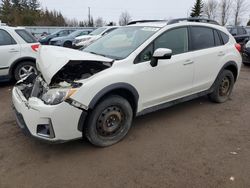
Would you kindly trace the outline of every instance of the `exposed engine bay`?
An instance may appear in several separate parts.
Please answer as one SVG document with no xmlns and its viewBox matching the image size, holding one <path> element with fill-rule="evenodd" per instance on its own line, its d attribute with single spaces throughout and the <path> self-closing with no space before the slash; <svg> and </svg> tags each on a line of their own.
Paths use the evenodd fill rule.
<svg viewBox="0 0 250 188">
<path fill-rule="evenodd" d="M 113 64 L 104 62 L 86 61 L 69 61 L 66 65 L 57 72 L 53 77 L 50 84 L 47 84 L 44 80 L 41 73 L 38 75 L 32 74 L 17 83 L 16 86 L 17 87 L 21 90 L 25 98 L 28 99 L 31 97 L 41 98 L 42 99 L 44 95 L 45 94 L 50 90 L 57 89 L 78 88 L 83 84 L 76 81 L 81 80 L 83 80 L 88 78 L 112 66 L 112 65 Z"/>
<path fill-rule="evenodd" d="M 69 63 L 65 65 L 62 69 L 57 72 L 52 79 L 52 82 L 53 84 L 58 83 L 65 81 L 71 83 L 75 80 L 79 80 L 86 79 L 97 73 L 110 67 L 111 67 L 111 63 L 104 63 L 92 61 L 70 61 Z"/>
</svg>

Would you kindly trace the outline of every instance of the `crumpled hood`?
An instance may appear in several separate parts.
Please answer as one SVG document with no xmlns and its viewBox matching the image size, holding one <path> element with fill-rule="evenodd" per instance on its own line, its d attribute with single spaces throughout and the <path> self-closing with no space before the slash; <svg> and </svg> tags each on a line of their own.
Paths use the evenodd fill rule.
<svg viewBox="0 0 250 188">
<path fill-rule="evenodd" d="M 107 62 L 111 62 L 114 60 L 112 59 L 101 56 L 85 52 L 77 50 L 66 48 L 54 46 L 40 46 L 37 60 L 37 64 L 38 68 L 42 74 L 43 77 L 47 83 L 48 84 L 50 84 L 51 80 L 56 73 L 67 64 L 71 61 L 94 61 Z"/>
</svg>

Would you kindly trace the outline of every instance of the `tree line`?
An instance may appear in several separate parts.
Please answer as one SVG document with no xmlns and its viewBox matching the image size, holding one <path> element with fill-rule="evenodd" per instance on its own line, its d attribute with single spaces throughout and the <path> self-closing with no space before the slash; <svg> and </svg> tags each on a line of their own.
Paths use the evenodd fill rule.
<svg viewBox="0 0 250 188">
<path fill-rule="evenodd" d="M 65 19 L 61 13 L 61 12 L 53 10 L 54 11 L 50 11 L 47 9 L 41 9 L 40 4 L 37 0 L 1 0 L 0 9 L 0 20 L 5 23 L 12 26 L 24 25 L 31 26 L 62 26 L 66 25 L 66 23 Z"/>
<path fill-rule="evenodd" d="M 98 17 L 94 20 L 92 16 L 87 20 L 79 21 L 75 19 L 69 19 L 63 16 L 61 12 L 54 10 L 42 9 L 40 4 L 38 0 L 0 0 L 0 20 L 8 25 L 13 26 L 70 26 L 75 27 L 79 26 L 83 27 L 86 26 L 91 27 L 95 26 L 96 27 L 100 27 L 106 25 L 116 25 L 116 23 L 112 21 L 107 23 L 102 17 Z M 119 24 L 126 25 L 131 19 L 130 15 L 126 12 L 121 14 L 121 15 Z"/>
<path fill-rule="evenodd" d="M 202 17 L 204 16 L 210 19 L 218 21 L 221 25 L 231 24 L 232 25 L 242 25 L 243 18 L 249 11 L 249 5 L 250 7 L 248 0 L 208 0 L 204 1 L 200 0 L 196 0 L 196 1 L 192 9 L 190 16 L 193 17 Z M 247 24 L 248 25 L 250 25 L 250 19 Z"/>
</svg>

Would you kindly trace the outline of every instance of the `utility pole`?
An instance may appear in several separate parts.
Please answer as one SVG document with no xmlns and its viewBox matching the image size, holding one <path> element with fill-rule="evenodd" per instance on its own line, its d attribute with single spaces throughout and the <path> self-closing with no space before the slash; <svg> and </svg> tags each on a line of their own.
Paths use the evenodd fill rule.
<svg viewBox="0 0 250 188">
<path fill-rule="evenodd" d="M 90 21 L 91 23 L 90 19 L 91 21 L 90 11 L 90 7 L 88 7 L 88 26 L 90 26 Z"/>
</svg>

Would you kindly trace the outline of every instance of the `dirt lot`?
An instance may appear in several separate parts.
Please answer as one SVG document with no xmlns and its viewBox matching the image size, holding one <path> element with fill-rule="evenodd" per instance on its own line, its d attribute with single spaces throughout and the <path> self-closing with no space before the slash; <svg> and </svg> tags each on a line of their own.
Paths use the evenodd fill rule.
<svg viewBox="0 0 250 188">
<path fill-rule="evenodd" d="M 121 142 L 111 147 L 103 149 L 97 148 L 82 140 L 59 145 L 48 145 L 24 136 L 15 123 L 11 108 L 11 84 L 1 84 L 0 90 L 0 188 L 27 187 L 47 187 L 51 188 L 74 187 L 169 187 L 223 187 L 246 188 L 250 187 L 250 67 L 243 67 L 240 78 L 237 83 L 231 100 L 224 104 L 212 104 L 205 97 L 145 116 L 136 119 L 128 136 Z"/>
</svg>

